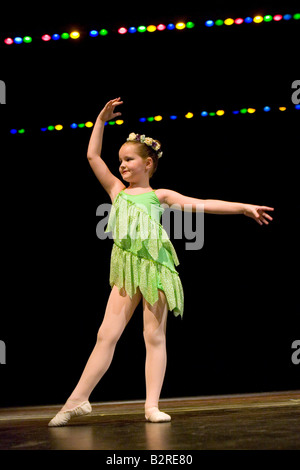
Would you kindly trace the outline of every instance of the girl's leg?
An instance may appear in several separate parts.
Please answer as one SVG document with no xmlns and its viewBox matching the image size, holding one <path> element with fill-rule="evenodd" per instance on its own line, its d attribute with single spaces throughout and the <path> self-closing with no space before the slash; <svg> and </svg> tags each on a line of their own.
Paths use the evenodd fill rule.
<svg viewBox="0 0 300 470">
<path fill-rule="evenodd" d="M 159 299 L 152 307 L 143 297 L 144 321 L 144 336 L 146 348 L 146 363 L 145 367 L 146 383 L 146 401 L 145 405 L 146 417 L 147 415 L 147 411 L 151 408 L 158 408 L 158 403 L 166 369 L 167 358 L 166 347 L 166 329 L 168 310 L 167 302 L 164 292 L 159 289 Z"/>
<path fill-rule="evenodd" d="M 116 345 L 122 333 L 133 314 L 142 297 L 139 289 L 131 299 L 123 289 L 120 293 L 116 286 L 113 287 L 109 297 L 103 321 L 98 332 L 96 344 L 90 356 L 80 379 L 77 385 L 64 406 L 61 411 L 68 410 L 89 399 L 90 394 L 110 366 Z"/>
</svg>

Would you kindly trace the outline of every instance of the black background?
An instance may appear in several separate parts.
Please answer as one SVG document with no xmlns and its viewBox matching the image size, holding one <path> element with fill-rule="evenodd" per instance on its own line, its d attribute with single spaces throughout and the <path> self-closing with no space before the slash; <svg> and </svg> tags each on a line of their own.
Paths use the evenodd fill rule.
<svg viewBox="0 0 300 470">
<path fill-rule="evenodd" d="M 204 247 L 199 251 L 185 250 L 186 240 L 172 239 L 180 261 L 178 268 L 185 292 L 185 308 L 183 320 L 170 313 L 168 323 L 168 366 L 161 398 L 299 389 L 299 367 L 291 363 L 292 342 L 299 337 L 298 264 L 298 208 L 299 116 L 291 101 L 291 83 L 299 77 L 299 67 L 296 62 L 299 25 L 297 21 L 215 28 L 196 27 L 192 30 L 159 32 L 121 36 L 113 32 L 104 38 L 89 38 L 86 32 L 93 28 L 115 30 L 121 26 L 193 20 L 197 24 L 207 19 L 296 12 L 291 3 L 262 2 L 240 7 L 223 2 L 197 3 L 170 6 L 153 2 L 137 7 L 132 3 L 107 5 L 93 4 L 60 8 L 50 4 L 44 9 L 9 9 L 1 18 L 1 79 L 6 82 L 7 104 L 1 107 L 2 243 L 2 307 L 0 337 L 6 343 L 7 364 L 0 367 L 1 406 L 62 403 L 74 388 L 93 346 L 110 291 L 108 280 L 112 241 L 96 238 L 97 206 L 111 201 L 90 169 L 86 156 L 91 129 L 69 129 L 70 123 L 93 121 L 108 99 L 121 95 L 123 126 L 106 126 L 102 156 L 114 174 L 118 176 L 118 150 L 130 132 L 142 132 L 163 142 L 164 155 L 151 184 L 153 188 L 168 188 L 193 197 L 264 204 L 275 208 L 273 224 L 261 227 L 246 217 L 206 215 Z M 111 367 L 91 396 L 92 401 L 143 399 L 145 395 L 144 374 L 145 351 L 142 332 L 142 307 L 141 303 L 118 344 Z M 52 33 L 80 29 L 82 39 L 44 43 L 36 39 L 31 45 L 3 46 L 4 36 Z M 254 115 L 233 116 L 230 111 L 245 107 L 258 108 Z M 138 117 L 159 114 L 165 118 L 160 122 L 141 124 Z M 226 110 L 225 116 L 201 118 L 200 111 Z M 65 130 L 42 133 L 39 128 L 62 123 Z M 10 128 L 26 128 L 23 135 L 9 135 Z M 274 108 L 270 114 L 261 112 L 266 104 Z M 190 121 L 183 117 L 189 110 L 196 115 Z M 171 113 L 180 116 L 175 122 L 167 118 Z M 278 106 L 287 106 L 287 112 L 278 112 Z"/>
</svg>

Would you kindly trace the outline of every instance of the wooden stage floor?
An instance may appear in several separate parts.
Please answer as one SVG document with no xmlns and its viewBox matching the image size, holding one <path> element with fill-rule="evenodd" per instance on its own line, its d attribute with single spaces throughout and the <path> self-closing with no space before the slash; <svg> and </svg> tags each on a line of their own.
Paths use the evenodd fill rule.
<svg viewBox="0 0 300 470">
<path fill-rule="evenodd" d="M 172 415 L 171 423 L 152 424 L 145 421 L 142 401 L 103 403 L 92 403 L 93 411 L 91 415 L 72 419 L 68 426 L 59 428 L 50 428 L 46 425 L 62 406 L 6 408 L 0 409 L 0 450 L 113 450 L 118 451 L 173 450 L 293 450 L 300 449 L 300 391 L 222 396 L 181 398 L 160 401 L 160 409 Z"/>
</svg>

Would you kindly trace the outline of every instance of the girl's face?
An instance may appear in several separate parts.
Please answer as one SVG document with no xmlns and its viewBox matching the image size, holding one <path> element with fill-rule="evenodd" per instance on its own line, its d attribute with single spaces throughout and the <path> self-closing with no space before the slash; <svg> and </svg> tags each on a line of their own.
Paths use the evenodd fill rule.
<svg viewBox="0 0 300 470">
<path fill-rule="evenodd" d="M 130 182 L 137 182 L 144 178 L 149 171 L 152 163 L 148 161 L 153 159 L 150 158 L 144 159 L 137 153 L 138 149 L 136 145 L 129 143 L 125 143 L 120 149 L 119 153 L 119 157 L 120 165 L 119 170 L 124 180 Z"/>
</svg>

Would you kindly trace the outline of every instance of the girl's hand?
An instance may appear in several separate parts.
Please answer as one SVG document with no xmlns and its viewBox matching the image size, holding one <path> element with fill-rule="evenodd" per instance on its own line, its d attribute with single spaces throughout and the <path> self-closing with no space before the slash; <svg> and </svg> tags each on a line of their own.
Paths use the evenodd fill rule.
<svg viewBox="0 0 300 470">
<path fill-rule="evenodd" d="M 119 112 L 114 112 L 116 106 L 123 104 L 123 101 L 119 101 L 122 99 L 120 97 L 109 101 L 105 106 L 100 113 L 98 117 L 101 121 L 105 122 L 115 118 L 121 115 L 121 113 Z"/>
<path fill-rule="evenodd" d="M 266 212 L 268 211 L 272 211 L 275 209 L 274 208 L 266 206 L 261 206 L 248 204 L 244 204 L 244 215 L 245 215 L 252 218 L 260 225 L 266 224 L 267 225 L 270 223 L 268 222 L 273 220 L 273 218 Z"/>
</svg>

